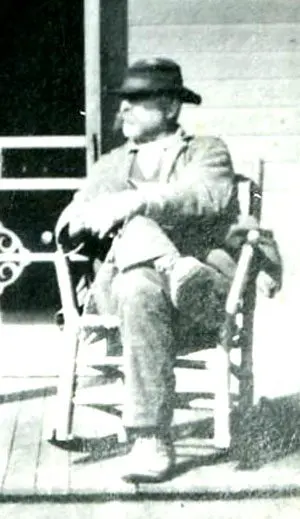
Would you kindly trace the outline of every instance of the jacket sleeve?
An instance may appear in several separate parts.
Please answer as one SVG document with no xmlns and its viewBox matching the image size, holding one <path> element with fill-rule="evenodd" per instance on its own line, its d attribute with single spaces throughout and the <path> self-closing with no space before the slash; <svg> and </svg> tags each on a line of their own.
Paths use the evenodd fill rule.
<svg viewBox="0 0 300 519">
<path fill-rule="evenodd" d="M 120 165 L 123 165 L 126 160 L 126 152 L 123 147 L 112 149 L 112 151 L 101 156 L 99 160 L 92 166 L 89 179 L 87 177 L 84 187 L 76 193 L 73 199 L 74 201 L 79 203 L 92 201 L 100 195 L 105 194 L 119 192 L 128 189 L 128 185 L 125 173 Z M 126 170 L 126 165 L 123 166 Z"/>
<path fill-rule="evenodd" d="M 195 140 L 191 159 L 179 172 L 177 179 L 166 184 L 160 183 L 147 183 L 139 187 L 145 199 L 145 215 L 161 223 L 169 223 L 183 216 L 208 216 L 222 212 L 226 207 L 232 195 L 234 174 L 230 155 L 226 146 L 222 140 L 217 138 L 208 138 L 200 147 Z"/>
<path fill-rule="evenodd" d="M 90 177 L 86 179 L 83 187 L 75 193 L 72 200 L 66 208 L 62 212 L 57 223 L 57 231 L 61 231 L 72 219 L 86 210 L 86 204 L 90 203 L 101 194 L 119 192 L 129 188 L 124 176 L 120 174 L 123 170 L 119 167 L 125 159 L 124 147 L 119 147 L 106 154 L 102 155 L 98 161 L 92 167 Z"/>
</svg>

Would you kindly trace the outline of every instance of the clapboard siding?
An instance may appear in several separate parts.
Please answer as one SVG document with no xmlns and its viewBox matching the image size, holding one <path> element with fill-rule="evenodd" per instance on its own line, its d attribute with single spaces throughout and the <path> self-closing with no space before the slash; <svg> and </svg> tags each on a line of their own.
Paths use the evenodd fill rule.
<svg viewBox="0 0 300 519">
<path fill-rule="evenodd" d="M 265 179 L 264 184 L 265 190 L 269 192 L 271 191 L 281 193 L 281 194 L 292 191 L 298 196 L 300 191 L 300 182 L 299 167 L 298 163 L 293 163 L 295 164 L 285 162 L 281 163 L 277 162 L 270 163 L 266 162 L 265 167 Z M 289 179 L 289 183 L 286 182 L 287 179 L 285 174 L 288 171 L 287 175 Z M 300 246 L 300 240 L 299 243 Z"/>
<path fill-rule="evenodd" d="M 181 24 L 202 23 L 211 24 L 220 23 L 220 19 L 224 24 L 241 23 L 286 23 L 300 21 L 300 17 L 299 0 L 199 0 L 129 0 L 129 16 L 133 24 L 143 25 L 154 24 L 160 25 L 169 24 Z"/>
<path fill-rule="evenodd" d="M 168 25 L 158 26 L 154 25 L 144 26 L 132 26 L 130 41 L 130 53 L 150 53 L 159 54 L 163 52 L 170 55 L 174 52 L 186 51 L 192 54 L 202 52 L 230 52 L 234 51 L 249 52 L 289 52 L 300 51 L 299 24 L 260 24 L 252 25 L 248 24 L 184 25 Z"/>
<path fill-rule="evenodd" d="M 167 0 L 163 3 L 155 0 L 146 4 L 145 0 L 129 0 L 129 61 L 152 56 L 163 55 L 171 57 L 181 65 L 186 84 L 203 95 L 202 107 L 183 106 L 181 122 L 187 130 L 199 133 L 216 134 L 228 140 L 240 141 L 267 160 L 294 163 L 299 160 L 300 122 L 300 39 L 299 35 L 300 21 L 300 4 L 298 0 L 287 3 L 282 0 L 242 0 L 238 2 L 231 0 L 184 0 Z"/>
<path fill-rule="evenodd" d="M 270 163 L 282 162 L 286 164 L 286 167 L 282 169 L 283 173 L 289 168 L 291 164 L 296 164 L 299 172 L 300 154 L 300 135 L 294 136 L 282 135 L 275 136 L 263 136 L 259 135 L 239 136 L 223 136 L 230 149 L 231 154 L 238 159 L 245 153 L 249 156 L 254 157 L 262 157 Z"/>
<path fill-rule="evenodd" d="M 237 49 L 231 52 L 195 52 L 191 49 L 184 51 L 176 51 L 172 49 L 171 57 L 181 65 L 184 75 L 190 78 L 197 77 L 204 80 L 217 79 L 265 79 L 300 78 L 300 52 L 263 52 L 257 51 L 254 53 L 242 52 Z M 157 55 L 149 45 L 146 53 L 137 49 L 133 53 L 133 46 L 131 43 L 129 58 L 130 62 L 143 58 L 147 55 Z M 134 38 L 135 28 L 132 26 L 131 31 L 130 44 Z M 167 55 L 164 46 L 160 50 L 159 55 Z"/>
<path fill-rule="evenodd" d="M 185 74 L 185 80 L 188 85 L 195 90 L 201 93 L 203 100 L 203 106 L 208 108 L 231 107 L 239 108 L 270 107 L 293 107 L 300 106 L 300 79 L 284 79 L 262 80 L 250 81 L 245 79 L 241 80 L 204 80 L 200 77 Z"/>
<path fill-rule="evenodd" d="M 202 133 L 228 135 L 251 135 L 255 134 L 272 136 L 273 135 L 298 135 L 300 128 L 300 109 L 290 108 L 248 108 L 237 109 L 232 107 L 215 109 L 187 107 L 183 108 L 181 119 L 184 126 L 188 131 L 194 131 L 201 134 Z"/>
<path fill-rule="evenodd" d="M 220 135 L 228 145 L 236 170 L 257 179 L 257 171 L 252 168 L 253 160 L 263 158 L 265 162 L 265 175 L 262 217 L 262 225 L 272 229 L 278 241 L 284 264 L 283 288 L 275 300 L 265 302 L 265 310 L 262 315 L 258 304 L 256 315 L 254 343 L 255 389 L 256 398 L 269 392 L 266 386 L 270 379 L 274 387 L 279 386 L 278 393 L 285 394 L 283 369 L 292 387 L 299 387 L 299 371 L 292 366 L 299 366 L 299 353 L 297 347 L 297 306 L 300 278 L 299 270 L 300 254 L 300 243 L 297 239 L 300 210 L 300 107 L 300 0 L 150 0 L 129 0 L 129 61 L 148 56 L 166 55 L 178 61 L 182 67 L 186 84 L 203 95 L 203 105 L 199 108 L 185 106 L 182 113 L 182 122 L 187 128 L 202 134 Z M 269 379 L 265 379 L 270 357 L 273 361 Z M 286 363 L 282 362 L 281 343 L 284 347 Z"/>
</svg>

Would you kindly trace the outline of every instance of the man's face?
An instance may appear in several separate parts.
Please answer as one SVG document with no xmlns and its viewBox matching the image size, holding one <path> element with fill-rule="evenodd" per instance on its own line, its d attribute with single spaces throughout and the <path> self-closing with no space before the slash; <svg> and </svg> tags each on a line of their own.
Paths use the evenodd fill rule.
<svg viewBox="0 0 300 519">
<path fill-rule="evenodd" d="M 149 97 L 135 96 L 122 99 L 120 106 L 120 114 L 123 134 L 127 138 L 139 142 L 146 142 L 155 139 L 166 132 L 171 119 L 174 115 L 174 103 L 171 99 L 159 97 Z M 179 102 L 175 102 L 177 107 Z"/>
</svg>

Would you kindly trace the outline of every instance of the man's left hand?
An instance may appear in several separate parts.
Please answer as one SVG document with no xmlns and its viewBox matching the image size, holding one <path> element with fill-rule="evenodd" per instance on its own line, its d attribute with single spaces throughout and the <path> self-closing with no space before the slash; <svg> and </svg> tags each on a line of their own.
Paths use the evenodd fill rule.
<svg viewBox="0 0 300 519">
<path fill-rule="evenodd" d="M 268 273 L 264 271 L 260 271 L 258 274 L 256 281 L 257 288 L 260 293 L 266 297 L 271 298 L 273 298 L 276 294 L 280 288 L 279 285 L 274 278 L 271 277 Z"/>
</svg>

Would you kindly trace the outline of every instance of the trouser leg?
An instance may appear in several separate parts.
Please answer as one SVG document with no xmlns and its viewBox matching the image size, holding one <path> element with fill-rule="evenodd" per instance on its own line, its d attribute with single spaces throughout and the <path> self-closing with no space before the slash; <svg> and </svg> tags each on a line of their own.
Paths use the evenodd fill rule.
<svg viewBox="0 0 300 519">
<path fill-rule="evenodd" d="M 153 268 L 139 267 L 117 275 L 113 284 L 113 293 L 118 306 L 118 312 L 121 322 L 121 338 L 123 346 L 125 381 L 124 395 L 125 399 L 123 416 L 124 426 L 131 428 L 142 428 L 153 429 L 167 432 L 172 419 L 174 401 L 175 379 L 173 371 L 174 359 L 174 353 L 172 323 L 172 306 L 162 287 L 161 277 Z"/>
<path fill-rule="evenodd" d="M 177 250 L 167 236 L 156 223 L 145 219 L 133 219 L 134 228 L 129 225 L 115 249 L 120 260 L 116 262 L 119 270 L 127 267 L 128 261 L 122 263 L 120 259 L 129 247 L 129 231 L 137 230 L 135 226 L 141 226 L 144 248 L 136 261 L 135 266 L 117 274 L 114 270 L 97 274 L 94 290 L 98 311 L 116 312 L 120 319 L 120 330 L 124 356 L 125 386 L 124 424 L 129 427 L 158 428 L 168 428 L 172 418 L 175 385 L 173 369 L 176 348 L 174 337 L 174 309 L 170 300 L 176 299 L 177 307 L 189 321 L 193 320 L 197 322 L 198 336 L 203 324 L 208 324 L 217 317 L 219 292 L 223 283 L 222 276 L 213 269 L 190 258 L 180 259 Z M 175 256 L 175 265 L 171 260 L 171 270 L 168 262 L 159 265 L 154 261 L 155 268 L 137 265 L 149 257 L 145 253 L 147 245 L 151 244 L 151 240 L 160 244 L 155 250 L 154 258 L 158 258 L 160 254 L 166 258 Z M 134 233 L 135 241 L 131 240 L 131 247 L 136 244 L 139 235 Z"/>
</svg>

